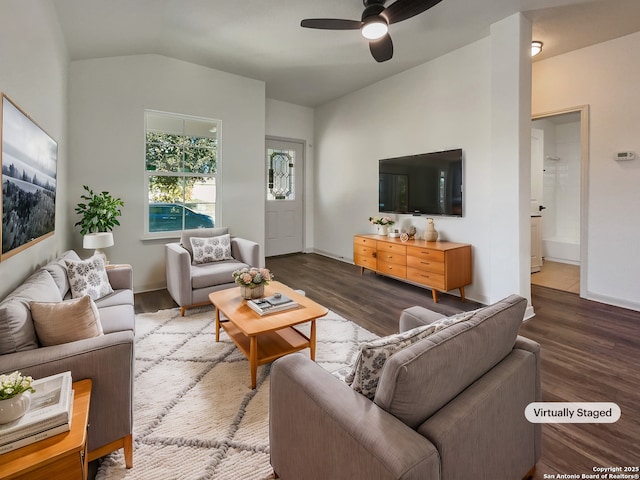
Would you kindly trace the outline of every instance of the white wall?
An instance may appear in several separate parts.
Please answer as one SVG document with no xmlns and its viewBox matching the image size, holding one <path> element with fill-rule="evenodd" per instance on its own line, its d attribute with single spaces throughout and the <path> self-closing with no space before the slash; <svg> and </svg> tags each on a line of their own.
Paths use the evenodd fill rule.
<svg viewBox="0 0 640 480">
<path fill-rule="evenodd" d="M 125 201 L 120 227 L 114 230 L 115 246 L 105 250 L 111 262 L 133 264 L 135 291 L 141 291 L 165 287 L 164 245 L 168 240 L 143 241 L 144 169 L 144 110 L 149 109 L 222 120 L 222 178 L 220 190 L 221 215 L 216 224 L 229 227 L 232 234 L 254 240 L 263 245 L 264 225 L 264 192 L 265 84 L 261 82 L 157 55 L 142 55 L 77 61 L 72 62 L 70 69 L 69 112 L 71 138 L 70 201 L 73 205 L 79 202 L 83 183 L 98 191 L 106 190 Z M 74 247 L 85 257 L 92 253 L 81 249 L 81 237 L 76 227 L 72 238 Z"/>
<path fill-rule="evenodd" d="M 588 178 L 588 218 L 582 220 L 588 222 L 587 263 L 587 298 L 640 310 L 640 289 L 637 278 L 640 267 L 640 247 L 638 241 L 640 234 L 640 159 L 628 162 L 617 162 L 613 160 L 615 152 L 629 150 L 640 152 L 640 138 L 637 133 L 640 122 L 640 100 L 637 89 L 637 80 L 640 76 L 640 64 L 637 60 L 637 53 L 640 49 L 640 32 L 538 62 L 533 64 L 533 82 L 532 109 L 535 115 L 582 105 L 589 105 L 590 154 Z"/>
<path fill-rule="evenodd" d="M 64 43 L 55 13 L 47 0 L 3 0 L 0 9 L 0 90 L 5 94 L 26 113 L 58 143 L 57 185 L 55 234 L 0 263 L 0 297 L 1 299 L 37 268 L 67 249 L 69 244 L 69 225 L 67 183 L 68 160 L 67 129 L 67 70 L 68 60 Z"/>
<path fill-rule="evenodd" d="M 313 247 L 314 223 L 313 219 L 314 205 L 314 184 L 313 180 L 314 170 L 314 109 L 272 99 L 266 99 L 266 136 L 275 138 L 299 141 L 304 144 L 304 178 L 304 224 L 303 247 L 305 251 L 310 251 Z"/>
<path fill-rule="evenodd" d="M 353 259 L 353 234 L 374 232 L 367 218 L 377 214 L 378 194 L 378 159 L 461 147 L 465 153 L 464 218 L 435 217 L 435 223 L 441 239 L 473 244 L 473 284 L 465 289 L 466 296 L 484 302 L 494 301 L 507 290 L 529 296 L 529 251 L 525 251 L 525 260 L 521 260 L 520 244 L 529 241 L 529 186 L 524 193 L 525 227 L 518 217 L 522 181 L 530 184 L 530 171 L 522 173 L 520 169 L 521 150 L 530 150 L 530 143 L 522 145 L 519 138 L 502 141 L 492 132 L 507 123 L 514 135 L 530 138 L 529 83 L 525 81 L 524 94 L 519 84 L 522 74 L 520 64 L 522 33 L 527 27 L 518 14 L 497 27 L 492 35 L 508 40 L 508 44 L 517 48 L 503 54 L 501 68 L 516 70 L 506 80 L 491 62 L 494 41 L 489 37 L 425 64 L 372 85 L 317 108 L 315 120 L 315 229 L 314 246 L 316 251 L 347 260 Z M 424 234 L 426 218 L 405 216 L 395 216 L 402 229 L 414 223 L 420 236 Z M 509 214 L 497 222 L 492 207 L 508 201 Z M 510 90 L 492 106 L 492 90 L 497 90 L 496 81 Z M 504 275 L 493 275 L 491 266 L 497 263 L 506 264 L 510 270 Z M 514 164 L 504 182 L 501 177 L 501 163 Z M 495 247 L 499 237 L 509 246 L 506 252 Z M 495 116 L 496 107 L 503 114 L 500 119 Z M 523 97 L 528 108 L 522 110 Z"/>
</svg>

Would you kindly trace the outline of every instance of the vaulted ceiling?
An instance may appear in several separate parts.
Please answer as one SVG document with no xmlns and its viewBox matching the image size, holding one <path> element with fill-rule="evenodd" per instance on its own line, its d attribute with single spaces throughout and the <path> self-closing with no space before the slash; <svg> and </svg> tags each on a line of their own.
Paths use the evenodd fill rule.
<svg viewBox="0 0 640 480">
<path fill-rule="evenodd" d="M 545 42 L 543 51 L 536 61 L 631 33 L 640 31 L 640 0 L 445 0 L 423 14 L 390 26 L 395 49 L 394 58 L 381 64 L 372 59 L 367 44 L 358 31 L 326 31 L 300 28 L 300 21 L 305 18 L 325 17 L 359 19 L 364 6 L 359 0 L 52 0 L 72 60 L 151 53 L 163 55 L 266 82 L 267 97 L 307 106 L 315 106 L 435 58 L 488 35 L 490 25 L 519 11 L 523 12 L 533 23 L 533 38 Z"/>
</svg>

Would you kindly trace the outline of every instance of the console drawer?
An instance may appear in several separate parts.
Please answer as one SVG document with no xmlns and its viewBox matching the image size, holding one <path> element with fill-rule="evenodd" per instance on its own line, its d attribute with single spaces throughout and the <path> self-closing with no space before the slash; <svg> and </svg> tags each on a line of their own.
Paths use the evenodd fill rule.
<svg viewBox="0 0 640 480">
<path fill-rule="evenodd" d="M 376 248 L 376 243 L 378 242 L 374 239 L 358 236 L 354 236 L 354 246 L 356 245 L 369 246 L 375 248 Z"/>
<path fill-rule="evenodd" d="M 406 255 L 402 254 L 395 253 L 388 251 L 382 251 L 378 250 L 376 255 L 379 261 L 390 263 L 398 265 L 403 265 L 403 266 L 407 264 L 407 259 Z"/>
<path fill-rule="evenodd" d="M 354 264 L 363 267 L 373 270 L 377 270 L 377 261 L 375 257 L 356 254 L 354 256 Z"/>
<path fill-rule="evenodd" d="M 445 269 L 445 263 L 441 261 L 427 259 L 411 256 L 407 256 L 407 266 L 413 268 L 430 272 L 437 273 L 444 275 Z"/>
<path fill-rule="evenodd" d="M 406 278 L 407 270 L 406 266 L 390 263 L 380 260 L 377 263 L 377 271 L 383 274 L 401 278 Z"/>
<path fill-rule="evenodd" d="M 445 290 L 445 279 L 443 274 L 434 273 L 414 268 L 409 267 L 407 270 L 407 280 L 432 287 L 438 289 Z"/>
<path fill-rule="evenodd" d="M 438 262 L 445 262 L 445 252 L 441 250 L 437 250 L 414 246 L 407 246 L 407 254 L 411 256 L 426 260 Z"/>
<path fill-rule="evenodd" d="M 377 249 L 380 256 L 380 252 L 391 253 L 406 256 L 407 252 L 407 246 L 398 244 L 379 241 L 381 242 L 377 242 Z"/>
<path fill-rule="evenodd" d="M 375 257 L 376 255 L 376 249 L 375 247 L 367 246 L 360 244 L 354 243 L 354 256 L 357 255 L 367 256 L 371 257 Z"/>
</svg>

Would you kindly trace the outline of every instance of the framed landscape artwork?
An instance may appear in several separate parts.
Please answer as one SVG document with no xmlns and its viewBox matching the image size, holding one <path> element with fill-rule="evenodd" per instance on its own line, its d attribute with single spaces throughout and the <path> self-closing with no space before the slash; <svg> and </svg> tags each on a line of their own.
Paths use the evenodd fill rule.
<svg viewBox="0 0 640 480">
<path fill-rule="evenodd" d="M 1 145 L 0 162 L 2 169 L 2 228 L 1 232 L 2 248 L 0 260 L 5 259 L 22 251 L 45 238 L 54 234 L 55 226 L 55 211 L 58 144 L 3 93 L 0 113 L 1 127 Z"/>
</svg>

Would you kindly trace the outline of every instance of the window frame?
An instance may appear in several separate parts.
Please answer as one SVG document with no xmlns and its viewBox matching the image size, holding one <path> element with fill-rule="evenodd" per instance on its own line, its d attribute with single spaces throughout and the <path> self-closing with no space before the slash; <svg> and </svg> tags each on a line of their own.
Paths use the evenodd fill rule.
<svg viewBox="0 0 640 480">
<path fill-rule="evenodd" d="M 220 119 L 195 116 L 149 109 L 144 109 L 143 148 L 143 160 L 142 164 L 144 180 L 143 203 L 143 240 L 164 239 L 171 239 L 180 238 L 182 233 L 186 229 L 149 232 L 149 211 L 150 203 L 149 198 L 150 178 L 158 175 L 184 178 L 193 177 L 202 177 L 213 178 L 215 182 L 214 221 L 215 226 L 222 224 L 220 202 L 222 187 L 221 183 L 222 159 L 222 123 Z M 147 150 L 148 114 L 167 117 L 174 120 L 203 122 L 215 124 L 216 128 L 216 166 L 215 173 L 185 172 L 172 172 L 164 171 L 160 172 L 147 169 Z M 182 136 L 187 136 L 183 130 Z"/>
</svg>

